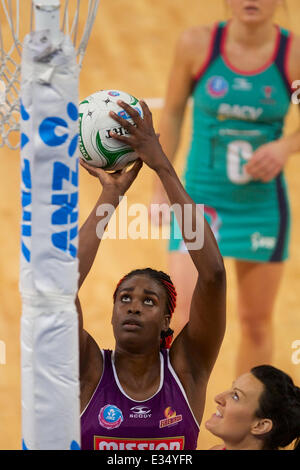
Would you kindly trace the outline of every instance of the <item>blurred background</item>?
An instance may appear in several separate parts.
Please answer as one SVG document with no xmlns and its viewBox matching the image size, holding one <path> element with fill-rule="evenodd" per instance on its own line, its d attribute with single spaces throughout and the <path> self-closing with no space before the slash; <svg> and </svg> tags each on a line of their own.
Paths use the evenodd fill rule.
<svg viewBox="0 0 300 470">
<path fill-rule="evenodd" d="M 83 64 L 80 80 L 80 100 L 100 89 L 117 89 L 129 92 L 139 98 L 163 98 L 176 42 L 180 33 L 188 27 L 226 19 L 227 13 L 224 1 L 182 0 L 102 0 Z M 0 151 L 1 164 L 0 183 L 0 339 L 6 346 L 6 364 L 0 364 L 0 449 L 21 449 L 20 358 L 20 330 L 21 304 L 18 286 L 19 270 L 20 206 L 20 154 L 3 147 Z M 81 291 L 80 297 L 84 314 L 85 327 L 103 348 L 115 348 L 110 321 L 112 310 L 112 295 L 116 284 L 123 275 L 134 268 L 151 267 L 168 271 L 165 240 L 104 240 L 102 244 L 93 268 Z M 289 373 L 300 386 L 300 365 L 292 362 L 292 343 L 300 338 L 299 312 L 300 308 L 299 284 L 300 278 L 300 188 L 299 184 L 300 164 L 300 155 L 293 155 L 287 164 L 287 179 L 289 184 L 292 212 L 291 256 L 286 265 L 285 274 L 276 306 L 275 317 L 275 350 L 274 365 Z M 235 278 L 231 260 L 226 260 L 228 286 L 227 306 L 227 331 L 219 356 L 208 386 L 206 407 L 199 439 L 198 449 L 208 449 L 219 441 L 204 429 L 204 422 L 215 410 L 214 395 L 230 386 L 235 377 L 234 364 L 239 331 L 235 300 Z M 81 169 L 80 178 L 80 224 L 84 221 L 97 200 L 101 188 L 98 182 Z M 137 202 L 148 204 L 151 196 L 153 176 L 150 170 L 143 168 L 139 177 L 128 193 L 128 204 Z M 278 12 L 277 21 L 300 35 L 300 0 L 287 0 L 288 12 L 282 7 Z M 183 130 L 181 143 L 176 162 L 176 169 L 181 172 L 189 140 L 190 118 L 188 108 Z M 290 133 L 299 126 L 298 106 L 292 106 L 286 122 L 285 132 Z M 155 101 L 149 101 L 157 125 L 161 112 Z"/>
</svg>

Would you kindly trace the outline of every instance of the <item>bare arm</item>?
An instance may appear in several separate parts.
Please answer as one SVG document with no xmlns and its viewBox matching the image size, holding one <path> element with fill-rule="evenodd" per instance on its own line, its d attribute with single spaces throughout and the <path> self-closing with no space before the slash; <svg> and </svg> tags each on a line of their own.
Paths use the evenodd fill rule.
<svg viewBox="0 0 300 470">
<path fill-rule="evenodd" d="M 97 209 L 101 206 L 108 204 L 113 208 L 116 209 L 119 203 L 119 196 L 122 196 L 113 188 L 106 190 L 104 188 L 94 207 L 90 214 L 82 226 L 79 233 L 79 245 L 78 249 L 79 267 L 79 290 L 82 285 L 92 266 L 96 256 L 101 240 L 97 233 L 97 226 L 103 219 L 105 222 L 105 227 L 106 227 L 110 219 L 107 212 L 100 216 L 97 213 Z M 114 213 L 111 210 L 110 217 Z M 85 167 L 85 162 L 81 164 Z"/>
<path fill-rule="evenodd" d="M 96 257 L 97 252 L 100 245 L 101 239 L 96 232 L 97 225 L 101 220 L 105 218 L 106 213 L 102 217 L 96 216 L 97 208 L 103 204 L 110 204 L 116 208 L 118 204 L 118 194 L 112 190 L 108 191 L 103 190 L 94 207 L 87 219 L 79 231 L 79 244 L 78 248 L 79 270 L 79 280 L 78 289 L 79 291 L 92 266 Z M 82 309 L 78 295 L 77 294 L 76 303 L 79 321 L 79 330 L 80 350 L 81 370 L 85 368 L 87 344 L 89 336 L 84 329 Z M 81 164 L 85 167 L 85 162 Z"/>
<path fill-rule="evenodd" d="M 191 94 L 196 74 L 205 61 L 211 34 L 212 27 L 202 26 L 184 31 L 181 35 L 176 46 L 173 62 L 169 76 L 165 100 L 158 129 L 160 137 L 160 142 L 163 149 L 169 160 L 173 163 L 180 138 L 180 132 L 188 99 Z"/>
<path fill-rule="evenodd" d="M 98 178 L 102 186 L 102 192 L 89 216 L 81 228 L 79 234 L 79 245 L 78 249 L 79 269 L 79 289 L 80 289 L 92 266 L 98 251 L 103 233 L 114 211 L 117 207 L 121 196 L 123 196 L 134 180 L 142 167 L 142 161 L 137 161 L 131 170 L 126 172 L 110 174 L 99 168 L 92 167 L 83 161 L 81 161 L 82 166 L 86 168 L 91 175 Z M 83 317 L 80 302 L 77 295 L 76 303 L 79 319 L 79 332 L 80 344 L 81 362 L 84 368 L 87 344 L 89 336 L 84 329 L 83 324 Z M 102 206 L 103 210 L 97 212 Z"/>
<path fill-rule="evenodd" d="M 198 278 L 193 295 L 190 310 L 189 322 L 175 340 L 170 352 L 172 362 L 176 370 L 190 371 L 197 380 L 199 375 L 208 378 L 215 362 L 225 333 L 226 295 L 225 291 L 226 281 L 225 270 L 222 257 L 220 253 L 214 236 L 200 209 L 197 210 L 196 205 L 183 188 L 173 168 L 163 168 L 157 172 L 172 204 L 179 204 L 184 212 L 184 205 L 189 205 L 192 213 L 192 231 L 196 231 L 197 237 L 192 241 L 186 237 L 185 233 L 191 224 L 189 220 L 183 217 L 183 237 L 198 273 Z M 203 246 L 199 246 L 201 240 L 199 232 L 204 224 L 203 237 Z"/>
<path fill-rule="evenodd" d="M 263 182 L 268 182 L 277 177 L 284 168 L 290 156 L 300 151 L 300 129 L 298 125 L 298 129 L 289 135 L 284 135 L 279 139 L 267 143 L 256 149 L 251 158 L 244 168 L 254 179 L 260 180 Z M 294 36 L 291 43 L 289 58 L 287 66 L 287 72 L 292 85 L 294 82 L 296 87 L 300 76 L 300 36 Z M 295 92 L 295 96 L 291 96 L 299 108 L 299 87 Z"/>
<path fill-rule="evenodd" d="M 181 129 L 188 100 L 192 90 L 195 76 L 202 64 L 204 63 L 211 32 L 211 27 L 197 27 L 183 32 L 177 43 L 169 77 L 164 105 L 161 114 L 158 130 L 161 145 L 170 162 L 174 162 L 180 139 Z M 155 174 L 154 181 L 154 190 L 153 203 L 161 203 L 166 201 L 166 194 L 163 186 L 159 178 Z"/>
<path fill-rule="evenodd" d="M 164 151 L 168 156 L 169 160 L 173 163 L 175 156 L 180 138 L 180 133 L 184 116 L 186 105 L 191 92 L 193 80 L 192 69 L 191 36 L 189 32 L 185 32 L 179 39 L 176 48 L 172 66 L 169 78 L 165 100 L 161 115 L 159 126 L 160 141 Z"/>
<path fill-rule="evenodd" d="M 145 103 L 141 103 L 144 111 L 144 120 L 129 106 L 124 103 L 119 103 L 132 117 L 136 125 L 134 128 L 128 123 L 118 116 L 111 114 L 121 125 L 127 128 L 132 136 L 123 138 L 113 135 L 117 140 L 126 141 L 134 148 L 144 162 L 155 171 L 164 187 L 172 205 L 177 205 L 183 216 L 183 236 L 187 244 L 190 255 L 198 272 L 198 280 L 195 288 L 191 306 L 189 323 L 179 335 L 171 349 L 170 356 L 176 371 L 184 371 L 192 375 L 195 381 L 208 378 L 218 353 L 225 331 L 226 298 L 225 291 L 226 279 L 223 261 L 213 234 L 202 213 L 184 189 L 173 167 L 164 153 L 153 128 L 151 114 Z M 203 248 L 199 242 L 198 235 L 202 223 L 204 227 L 204 237 Z M 195 234 L 193 239 L 186 235 L 186 227 L 191 228 Z M 184 210 L 186 205 L 190 210 L 190 221 Z"/>
</svg>

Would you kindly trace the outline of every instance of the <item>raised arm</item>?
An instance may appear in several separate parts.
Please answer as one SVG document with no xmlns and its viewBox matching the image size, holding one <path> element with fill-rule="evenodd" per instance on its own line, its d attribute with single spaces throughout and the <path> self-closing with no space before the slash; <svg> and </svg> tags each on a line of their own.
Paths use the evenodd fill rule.
<svg viewBox="0 0 300 470">
<path fill-rule="evenodd" d="M 102 191 L 93 209 L 85 222 L 82 226 L 79 233 L 79 245 L 78 249 L 79 269 L 79 281 L 78 290 L 80 289 L 92 266 L 94 261 L 105 229 L 114 211 L 117 207 L 120 199 L 132 184 L 143 164 L 139 159 L 132 168 L 126 172 L 118 172 L 111 174 L 99 168 L 91 167 L 81 159 L 81 165 L 93 176 L 98 178 L 102 187 Z M 77 295 L 76 303 L 79 317 L 79 331 L 81 359 L 84 360 L 88 336 L 83 327 L 83 317 L 80 302 Z"/>
<path fill-rule="evenodd" d="M 171 348 L 170 355 L 174 367 L 177 371 L 182 370 L 192 372 L 196 379 L 200 375 L 204 378 L 208 379 L 216 359 L 225 333 L 226 315 L 226 278 L 224 264 L 214 236 L 201 210 L 188 195 L 179 180 L 173 168 L 162 168 L 157 172 L 165 188 L 172 205 L 180 206 L 182 213 L 189 208 L 190 218 L 182 216 L 182 234 L 190 255 L 197 270 L 198 276 L 192 299 L 188 323 L 176 338 Z M 196 232 L 193 240 L 189 237 Z M 191 235 L 187 233 L 192 231 Z"/>
<path fill-rule="evenodd" d="M 206 26 L 194 27 L 183 32 L 178 39 L 168 81 L 164 104 L 161 112 L 158 130 L 160 137 L 160 142 L 163 150 L 172 164 L 174 164 L 176 154 L 180 141 L 182 125 L 187 104 L 192 91 L 197 73 L 205 61 L 211 33 L 211 28 Z M 153 193 L 150 208 L 150 214 L 155 216 L 157 212 L 157 204 L 161 204 L 169 202 L 164 188 L 159 177 L 155 174 L 153 180 Z M 169 213 L 162 210 L 163 216 L 162 220 L 166 222 L 169 220 Z"/>
<path fill-rule="evenodd" d="M 201 211 L 187 193 L 181 183 L 173 167 L 164 153 L 153 128 L 151 114 L 146 104 L 142 103 L 144 114 L 144 121 L 140 118 L 134 110 L 124 103 L 120 104 L 132 117 L 136 124 L 134 128 L 116 115 L 111 114 L 120 124 L 129 130 L 128 143 L 136 150 L 143 161 L 156 172 L 168 195 L 171 205 L 176 205 L 183 216 L 183 235 L 191 257 L 198 272 L 198 279 L 194 292 L 191 306 L 189 322 L 174 342 L 170 352 L 171 361 L 176 371 L 193 376 L 194 380 L 207 380 L 217 357 L 223 338 L 225 330 L 226 302 L 226 279 L 223 261 L 213 234 Z M 201 225 L 203 229 L 203 244 L 201 244 Z M 125 139 L 112 134 L 118 140 L 125 141 Z M 194 233 L 193 239 L 188 232 L 188 228 Z M 185 207 L 189 209 L 184 216 Z"/>
</svg>

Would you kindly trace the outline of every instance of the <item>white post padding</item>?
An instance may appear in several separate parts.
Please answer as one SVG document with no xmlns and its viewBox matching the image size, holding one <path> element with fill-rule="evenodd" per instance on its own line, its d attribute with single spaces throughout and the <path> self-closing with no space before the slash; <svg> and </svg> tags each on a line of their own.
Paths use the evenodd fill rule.
<svg viewBox="0 0 300 470">
<path fill-rule="evenodd" d="M 63 450 L 80 448 L 80 405 L 78 319 L 75 305 L 78 277 L 77 249 L 78 245 L 78 84 L 79 70 L 76 60 L 76 53 L 69 39 L 61 34 L 58 47 L 52 40 L 50 30 L 32 32 L 25 38 L 22 61 L 21 102 L 21 125 L 22 223 L 20 289 L 22 300 L 21 339 L 22 383 L 22 426 L 23 448 L 31 450 Z"/>
<path fill-rule="evenodd" d="M 59 35 L 60 29 L 59 30 L 60 16 L 60 0 L 34 0 L 35 14 L 35 31 L 47 30 L 49 31 L 51 40 L 53 44 L 56 44 L 59 39 Z"/>
</svg>

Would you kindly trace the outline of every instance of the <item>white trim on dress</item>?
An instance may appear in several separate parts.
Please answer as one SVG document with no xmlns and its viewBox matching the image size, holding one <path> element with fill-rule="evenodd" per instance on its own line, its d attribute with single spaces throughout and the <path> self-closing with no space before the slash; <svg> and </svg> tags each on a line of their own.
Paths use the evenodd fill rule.
<svg viewBox="0 0 300 470">
<path fill-rule="evenodd" d="M 167 356 L 168 368 L 170 372 L 174 378 L 177 383 L 189 408 L 191 413 L 198 428 L 200 431 L 200 426 L 197 421 L 189 403 L 187 396 L 182 384 L 179 379 L 176 373 L 171 364 L 169 354 L 169 350 L 167 350 Z"/>
<path fill-rule="evenodd" d="M 112 355 L 112 364 L 114 376 L 117 385 L 120 391 L 125 397 L 134 402 L 139 403 L 143 403 L 153 398 L 161 391 L 164 381 L 164 361 L 163 356 L 160 351 L 160 382 L 158 390 L 150 397 L 144 400 L 135 400 L 126 394 L 121 385 L 118 378 L 115 366 L 115 353 L 113 350 Z"/>
</svg>

